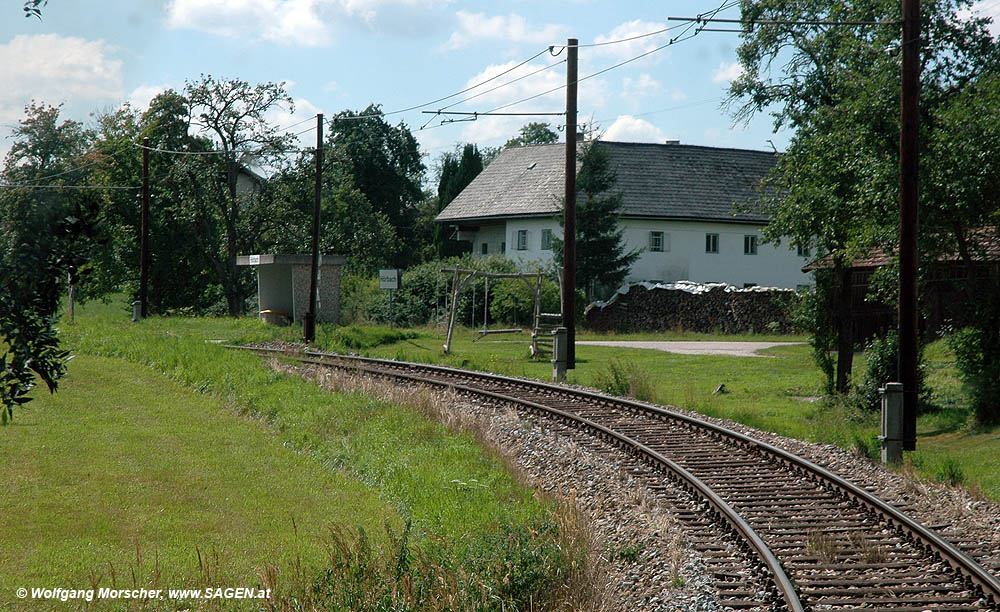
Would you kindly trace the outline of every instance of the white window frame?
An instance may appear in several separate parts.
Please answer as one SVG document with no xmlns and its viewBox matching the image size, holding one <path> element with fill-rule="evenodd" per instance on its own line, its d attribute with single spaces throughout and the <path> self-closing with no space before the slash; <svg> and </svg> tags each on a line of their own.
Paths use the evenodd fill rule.
<svg viewBox="0 0 1000 612">
<path fill-rule="evenodd" d="M 759 240 L 757 234 L 753 234 L 749 235 L 744 235 L 744 255 L 758 255 L 758 244 Z"/>
<path fill-rule="evenodd" d="M 516 231 L 516 249 L 519 251 L 524 251 L 528 250 L 528 230 L 524 229 Z"/>
</svg>

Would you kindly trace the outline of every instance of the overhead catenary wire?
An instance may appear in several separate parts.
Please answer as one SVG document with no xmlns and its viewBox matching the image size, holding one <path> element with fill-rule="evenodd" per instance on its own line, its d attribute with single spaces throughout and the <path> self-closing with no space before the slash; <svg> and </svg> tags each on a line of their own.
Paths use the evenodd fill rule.
<svg viewBox="0 0 1000 612">
<path fill-rule="evenodd" d="M 385 116 L 399 114 L 423 108 L 455 97 L 476 89 L 513 71 L 529 63 L 549 50 L 548 46 L 532 56 L 505 70 L 487 79 L 449 95 L 420 104 L 401 109 L 364 115 L 344 116 L 336 115 L 325 121 L 332 125 L 338 121 L 361 120 L 371 118 L 377 118 Z"/>
<path fill-rule="evenodd" d="M 696 22 L 690 22 L 682 26 L 684 30 L 664 44 L 628 59 L 598 71 L 579 78 L 574 82 L 577 84 L 623 66 L 658 52 L 680 42 L 688 40 L 698 34 L 704 26 L 695 28 Z M 568 84 L 563 84 L 545 91 L 484 111 L 479 114 L 489 114 L 565 89 Z M 707 15 L 715 16 L 720 12 L 737 5 L 737 2 L 727 1 L 712 11 L 708 11 L 698 16 L 703 19 Z M 694 33 L 686 35 L 694 27 Z M 549 49 L 554 49 L 558 45 L 552 45 Z M 557 47 L 566 48 L 565 44 Z M 627 40 L 622 38 L 620 42 L 624 42 Z"/>
</svg>

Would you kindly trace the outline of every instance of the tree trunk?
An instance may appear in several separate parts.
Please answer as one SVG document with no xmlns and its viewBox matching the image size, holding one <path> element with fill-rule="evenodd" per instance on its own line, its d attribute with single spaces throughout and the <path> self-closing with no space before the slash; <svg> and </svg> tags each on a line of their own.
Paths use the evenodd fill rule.
<svg viewBox="0 0 1000 612">
<path fill-rule="evenodd" d="M 835 317 L 837 332 L 837 352 L 836 391 L 841 394 L 849 392 L 850 378 L 853 362 L 854 343 L 852 319 L 852 271 L 850 266 L 841 264 L 836 267 L 836 276 L 839 281 L 839 291 L 836 298 L 836 308 Z"/>
<path fill-rule="evenodd" d="M 227 300 L 228 314 L 235 317 L 242 315 L 243 311 L 244 300 L 241 294 L 235 256 L 231 256 L 225 265 L 227 276 L 224 283 L 223 288 Z"/>
</svg>

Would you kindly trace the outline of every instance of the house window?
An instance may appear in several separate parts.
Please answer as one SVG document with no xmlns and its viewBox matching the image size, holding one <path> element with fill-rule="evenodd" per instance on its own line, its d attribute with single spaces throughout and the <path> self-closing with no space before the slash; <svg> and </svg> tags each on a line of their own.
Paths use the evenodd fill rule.
<svg viewBox="0 0 1000 612">
<path fill-rule="evenodd" d="M 748 255 L 757 255 L 758 240 L 758 236 L 754 235 L 744 235 L 744 253 Z"/>
<path fill-rule="evenodd" d="M 501 242 L 500 245 L 500 253 L 503 254 L 505 253 L 505 248 L 506 244 L 505 242 Z"/>
<path fill-rule="evenodd" d="M 481 246 L 481 254 L 486 255 L 488 254 L 488 243 L 484 242 Z"/>
<path fill-rule="evenodd" d="M 527 250 L 527 244 L 528 230 L 518 230 L 517 235 L 517 250 L 522 251 Z"/>
<path fill-rule="evenodd" d="M 719 234 L 715 233 L 706 233 L 706 253 L 719 253 Z"/>
<path fill-rule="evenodd" d="M 810 254 L 810 249 L 808 246 L 798 245 L 797 248 L 797 252 L 798 256 L 803 257 L 809 257 L 811 253 Z"/>
<path fill-rule="evenodd" d="M 652 252 L 662 252 L 670 248 L 666 245 L 666 237 L 663 231 L 651 231 L 649 238 L 649 250 Z"/>
<path fill-rule="evenodd" d="M 552 250 L 552 229 L 542 229 L 541 232 L 541 250 Z"/>
</svg>

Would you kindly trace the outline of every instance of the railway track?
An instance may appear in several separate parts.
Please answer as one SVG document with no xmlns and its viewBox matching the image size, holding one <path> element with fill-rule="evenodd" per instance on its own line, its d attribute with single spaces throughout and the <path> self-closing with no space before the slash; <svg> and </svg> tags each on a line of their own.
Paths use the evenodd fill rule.
<svg viewBox="0 0 1000 612">
<path fill-rule="evenodd" d="M 438 366 L 355 357 L 310 351 L 292 354 L 280 349 L 250 348 L 263 353 L 281 353 L 306 364 L 344 369 L 412 384 L 444 386 L 461 394 L 506 404 L 561 423 L 628 454 L 627 469 L 674 507 L 715 581 L 722 605 L 735 609 L 836 610 L 883 610 L 897 612 L 1000 610 L 1000 580 L 951 543 L 871 493 L 806 460 L 742 434 L 664 408 L 557 385 Z M 677 498 L 678 485 L 687 499 Z"/>
</svg>

